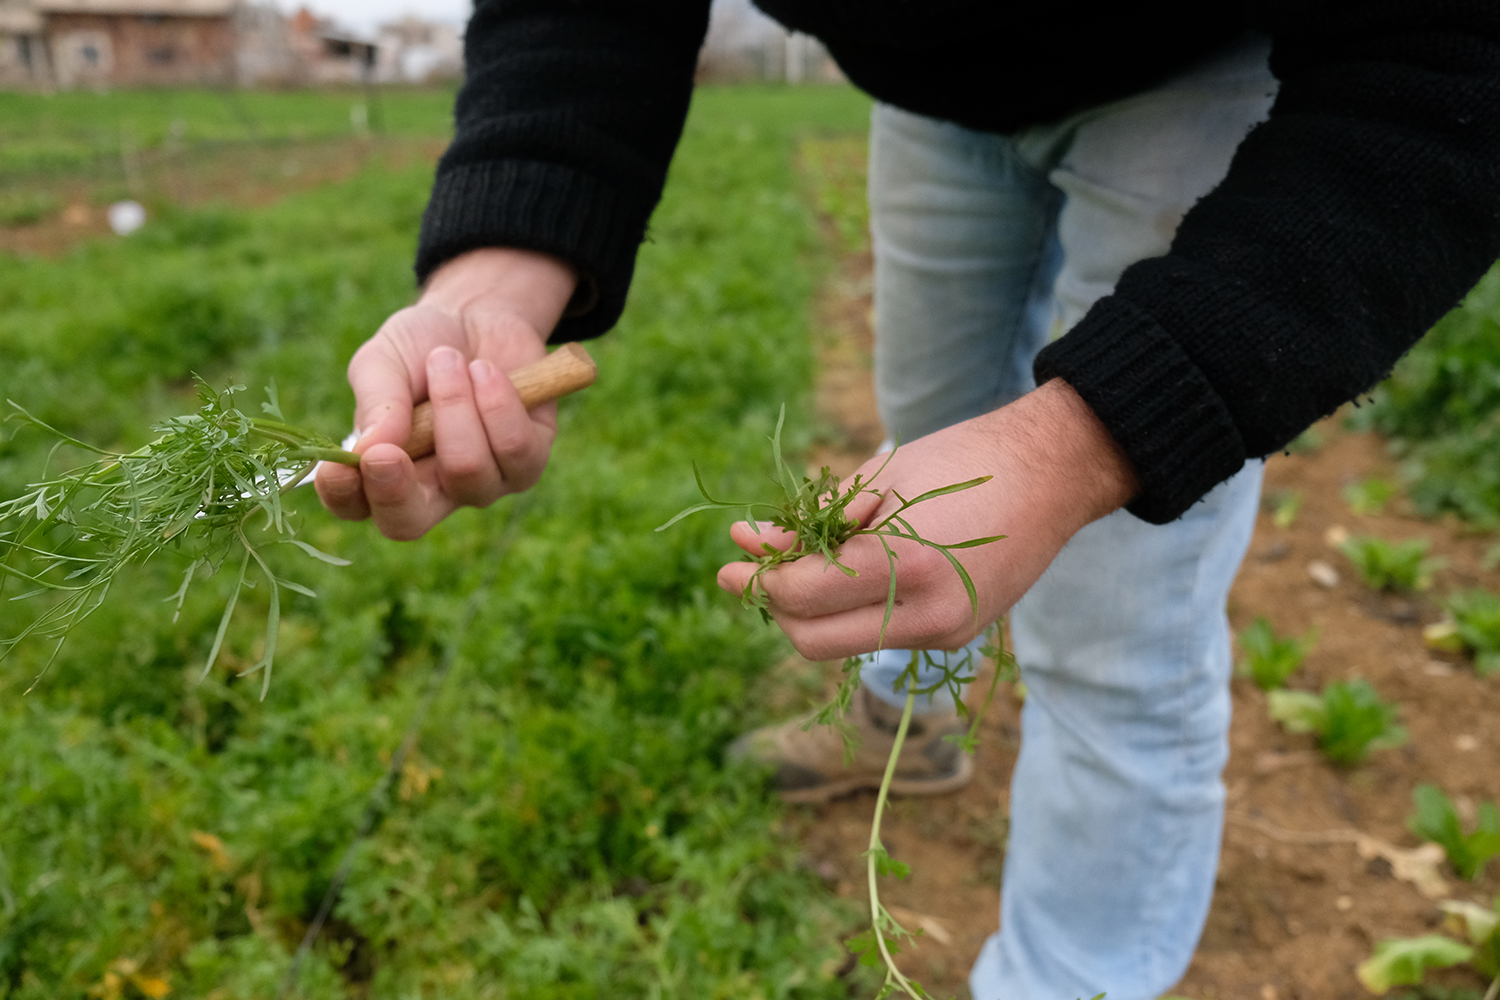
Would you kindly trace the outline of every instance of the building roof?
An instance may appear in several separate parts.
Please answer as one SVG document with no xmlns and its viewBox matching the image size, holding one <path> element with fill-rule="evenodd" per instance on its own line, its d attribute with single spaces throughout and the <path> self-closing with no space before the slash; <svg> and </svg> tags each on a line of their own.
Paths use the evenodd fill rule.
<svg viewBox="0 0 1500 1000">
<path fill-rule="evenodd" d="M 48 14 L 81 13 L 112 15 L 157 15 L 203 17 L 221 17 L 231 15 L 236 0 L 34 0 L 36 10 Z"/>
<path fill-rule="evenodd" d="M 0 0 L 0 33 L 15 34 L 33 34 L 40 33 L 42 29 L 42 18 L 27 0 Z"/>
</svg>

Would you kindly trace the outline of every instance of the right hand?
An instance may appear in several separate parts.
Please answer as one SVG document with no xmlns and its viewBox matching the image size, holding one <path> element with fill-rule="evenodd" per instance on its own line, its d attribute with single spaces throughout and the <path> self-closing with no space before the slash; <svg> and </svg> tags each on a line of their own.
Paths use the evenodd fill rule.
<svg viewBox="0 0 1500 1000">
<path fill-rule="evenodd" d="M 331 513 L 348 520 L 372 518 L 383 535 L 396 540 L 417 539 L 459 506 L 486 506 L 502 496 L 532 487 L 545 469 L 556 432 L 556 403 L 526 411 L 505 373 L 542 358 L 548 337 L 574 292 L 577 273 L 561 259 L 532 251 L 490 248 L 472 251 L 447 262 L 432 275 L 418 303 L 394 313 L 352 358 L 347 373 L 356 398 L 355 425 L 361 435 L 353 450 L 362 456 L 359 469 L 324 462 L 315 480 L 319 496 Z M 409 434 L 413 406 L 427 398 L 433 403 L 435 454 L 414 462 L 402 448 Z"/>
</svg>

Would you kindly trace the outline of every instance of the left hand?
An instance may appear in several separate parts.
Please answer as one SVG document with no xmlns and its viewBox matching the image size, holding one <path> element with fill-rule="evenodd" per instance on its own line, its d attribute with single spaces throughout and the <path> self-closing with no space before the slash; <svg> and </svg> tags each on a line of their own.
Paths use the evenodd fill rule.
<svg viewBox="0 0 1500 1000">
<path fill-rule="evenodd" d="M 987 475 L 994 477 L 981 486 L 921 503 L 903 515 L 922 537 L 947 544 L 1002 533 L 1007 539 L 954 553 L 973 579 L 979 599 L 976 617 L 961 580 L 942 553 L 909 541 L 896 541 L 896 603 L 882 643 L 879 636 L 891 577 L 881 540 L 867 536 L 854 537 L 841 551 L 841 561 L 859 574 L 850 578 L 815 555 L 775 568 L 759 579 L 773 615 L 801 655 L 814 660 L 834 659 L 884 648 L 957 649 L 1006 612 L 1027 591 L 1074 532 L 1125 504 L 1138 488 L 1133 468 L 1097 417 L 1066 383 L 1055 379 L 1012 404 L 901 446 L 875 485 L 884 497 L 863 496 L 849 513 L 870 527 L 899 506 L 893 491 L 910 498 L 932 489 Z M 791 535 L 763 525 L 759 534 L 742 521 L 730 529 L 734 541 L 754 556 L 763 544 L 790 545 Z M 717 581 L 726 591 L 739 594 L 755 570 L 753 563 L 735 562 L 721 568 Z M 885 457 L 877 456 L 859 470 L 872 476 Z"/>
</svg>

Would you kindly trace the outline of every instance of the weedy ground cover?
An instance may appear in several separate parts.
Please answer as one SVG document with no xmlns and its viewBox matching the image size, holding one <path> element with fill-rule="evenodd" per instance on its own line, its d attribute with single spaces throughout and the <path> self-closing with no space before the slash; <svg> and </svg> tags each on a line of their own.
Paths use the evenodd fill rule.
<svg viewBox="0 0 1500 1000">
<path fill-rule="evenodd" d="M 131 568 L 30 695 L 21 696 L 49 651 L 22 647 L 0 669 L 0 997 L 81 999 L 127 968 L 179 996 L 271 997 L 443 648 L 456 641 L 459 656 L 375 835 L 359 850 L 344 896 L 299 982 L 302 997 L 372 997 L 843 996 L 841 934 L 855 922 L 796 861 L 762 786 L 720 762 L 731 738 L 762 721 L 754 692 L 786 648 L 773 631 L 718 599 L 713 570 L 737 553 L 718 525 L 688 523 L 660 536 L 650 530 L 695 498 L 680 474 L 685 456 L 713 455 L 704 482 L 719 494 L 742 495 L 760 483 L 764 442 L 784 401 L 790 427 L 804 426 L 811 365 L 806 309 L 823 254 L 792 172 L 792 151 L 802 130 L 862 130 L 869 104 L 849 90 L 700 91 L 622 327 L 597 349 L 602 382 L 563 406 L 564 431 L 545 481 L 525 500 L 456 516 L 418 545 L 398 545 L 320 513 L 312 496 L 295 495 L 308 543 L 355 560 L 344 570 L 286 553 L 319 601 L 293 594 L 280 621 L 276 677 L 263 704 L 255 680 L 236 677 L 259 656 L 269 593 L 246 592 L 229 623 L 228 656 L 198 684 L 224 605 L 223 591 L 190 592 L 174 626 L 169 602 L 185 566 Z M 278 384 L 282 408 L 332 435 L 346 429 L 351 403 L 341 372 L 351 350 L 411 294 L 410 256 L 431 170 L 373 167 L 352 179 L 255 212 L 226 208 L 168 214 L 127 240 L 83 246 L 61 261 L 10 258 L 0 268 L 0 389 L 44 421 L 118 451 L 147 444 L 153 419 L 185 409 L 195 371 L 213 383 Z M 0 494 L 14 497 L 42 466 L 48 445 L 25 433 L 0 441 Z M 495 561 L 500 565 L 467 632 L 455 633 L 462 610 Z"/>
<path fill-rule="evenodd" d="M 1320 695 L 1309 692 L 1282 689 L 1268 692 L 1268 709 L 1271 716 L 1290 732 L 1316 734 L 1320 750 L 1334 763 L 1352 767 L 1364 760 L 1371 750 L 1396 748 L 1406 743 L 1407 733 L 1397 722 L 1398 714 L 1396 706 L 1382 700 L 1372 686 L 1362 678 L 1346 681 L 1336 681 L 1328 684 Z"/>
<path fill-rule="evenodd" d="M 1314 628 L 1299 636 L 1277 636 L 1268 619 L 1261 615 L 1237 635 L 1238 642 L 1245 655 L 1241 665 L 1241 674 L 1250 677 L 1264 692 L 1284 687 L 1285 682 L 1300 666 L 1317 642 L 1318 630 Z"/>
<path fill-rule="evenodd" d="M 1373 403 L 1354 411 L 1355 425 L 1375 429 L 1394 439 L 1396 450 L 1403 458 L 1410 500 L 1424 515 L 1450 511 L 1485 526 L 1500 525 L 1500 269 L 1499 265 L 1475 286 L 1460 306 L 1448 314 L 1399 362 L 1392 377 L 1373 392 Z"/>
</svg>

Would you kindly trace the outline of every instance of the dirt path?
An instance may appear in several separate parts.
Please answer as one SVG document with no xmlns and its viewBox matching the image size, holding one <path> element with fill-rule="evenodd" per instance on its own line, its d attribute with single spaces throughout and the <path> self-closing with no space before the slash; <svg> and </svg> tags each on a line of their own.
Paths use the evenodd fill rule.
<svg viewBox="0 0 1500 1000">
<path fill-rule="evenodd" d="M 1433 898 L 1396 875 L 1406 856 L 1372 851 L 1371 837 L 1399 849 L 1419 846 L 1405 826 L 1415 784 L 1434 781 L 1471 812 L 1477 800 L 1500 800 L 1500 679 L 1482 680 L 1461 657 L 1430 653 L 1420 627 L 1440 618 L 1439 596 L 1467 586 L 1500 590 L 1500 573 L 1480 568 L 1490 539 L 1465 534 L 1459 525 L 1424 522 L 1405 513 L 1398 498 L 1382 516 L 1355 516 L 1340 496 L 1344 485 L 1373 476 L 1396 477 L 1380 441 L 1345 431 L 1335 419 L 1318 426 L 1321 445 L 1309 453 L 1275 457 L 1267 464 L 1267 497 L 1300 490 L 1305 500 L 1293 524 L 1279 529 L 1264 512 L 1229 602 L 1236 632 L 1263 614 L 1281 635 L 1318 627 L 1321 639 L 1290 686 L 1315 691 L 1331 680 L 1364 676 L 1385 699 L 1397 701 L 1412 739 L 1400 750 L 1377 751 L 1361 768 L 1337 769 L 1322 759 L 1310 737 L 1287 735 L 1268 719 L 1265 695 L 1243 678 L 1233 681 L 1234 719 L 1227 776 L 1229 814 L 1215 900 L 1196 958 L 1175 993 L 1197 1000 L 1348 1000 L 1368 996 L 1353 972 L 1380 938 L 1431 933 L 1440 916 Z M 1020 741 L 1019 704 L 1009 691 L 994 703 L 984 724 L 976 782 L 954 796 L 894 802 L 883 839 L 915 869 L 908 882 L 890 880 L 882 895 L 904 921 L 926 928 L 926 940 L 903 963 L 937 995 L 967 996 L 966 973 L 983 939 L 997 928 L 1000 876 L 1008 818 L 1008 782 Z M 882 437 L 869 383 L 870 260 L 865 254 L 847 256 L 824 292 L 819 317 L 822 370 L 818 400 L 826 438 L 811 459 L 847 475 Z M 808 862 L 842 897 L 864 899 L 861 853 L 867 841 L 873 794 L 793 811 Z M 1394 539 L 1425 537 L 1448 563 L 1427 595 L 1403 598 L 1374 595 L 1357 580 L 1350 564 L 1328 544 L 1340 531 Z M 1445 867 L 1446 896 L 1487 903 L 1500 892 L 1500 862 L 1476 885 L 1454 883 Z M 1428 975 L 1430 982 L 1482 990 L 1477 974 L 1456 970 Z M 1331 587 L 1315 582 L 1308 567 L 1316 561 L 1333 567 L 1341 579 Z M 816 688 L 827 667 L 800 667 L 802 693 Z"/>
</svg>

